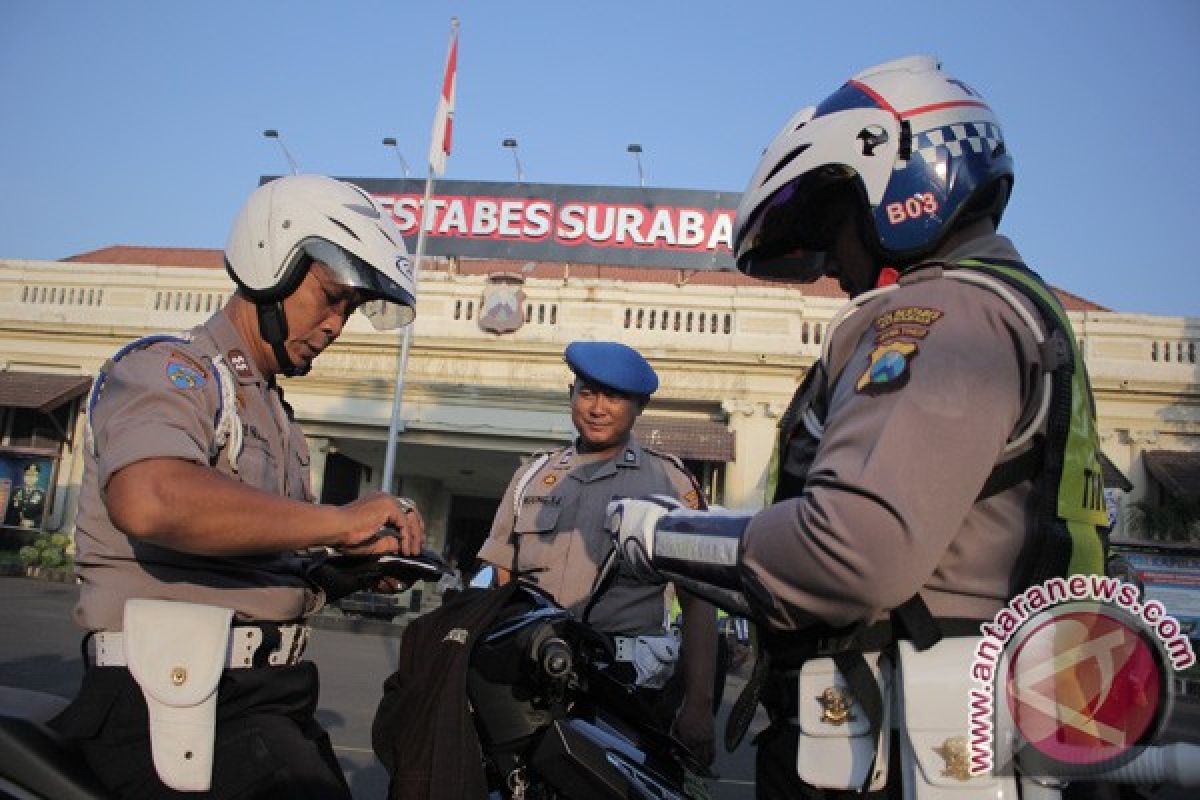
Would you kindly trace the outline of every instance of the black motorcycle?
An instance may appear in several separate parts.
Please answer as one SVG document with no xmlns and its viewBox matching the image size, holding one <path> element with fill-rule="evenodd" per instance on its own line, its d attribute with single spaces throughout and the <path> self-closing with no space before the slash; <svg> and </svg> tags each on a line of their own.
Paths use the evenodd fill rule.
<svg viewBox="0 0 1200 800">
<path fill-rule="evenodd" d="M 710 774 L 681 743 L 661 731 L 653 722 L 653 712 L 614 667 L 612 641 L 571 616 L 535 587 L 522 585 L 513 592 L 492 627 L 480 636 L 469 660 L 468 695 L 493 798 L 603 800 L 610 798 L 704 798 L 703 785 L 690 777 Z M 33 691 L 0 687 L 0 797 L 15 800 L 105 800 L 108 795 L 89 772 L 79 751 L 44 724 L 66 706 L 66 699 Z M 354 592 L 388 577 L 401 587 L 423 580 L 433 582 L 445 574 L 445 565 L 434 554 L 413 557 L 332 556 L 318 560 L 310 576 L 332 596 Z"/>
<path fill-rule="evenodd" d="M 651 703 L 634 687 L 631 675 L 623 674 L 616 661 L 612 639 L 572 616 L 536 587 L 523 584 L 512 593 L 501 614 L 477 640 L 470 657 L 467 691 L 493 797 L 532 800 L 601 800 L 633 798 L 707 798 L 702 779 L 713 777 L 682 743 L 665 732 Z"/>
</svg>

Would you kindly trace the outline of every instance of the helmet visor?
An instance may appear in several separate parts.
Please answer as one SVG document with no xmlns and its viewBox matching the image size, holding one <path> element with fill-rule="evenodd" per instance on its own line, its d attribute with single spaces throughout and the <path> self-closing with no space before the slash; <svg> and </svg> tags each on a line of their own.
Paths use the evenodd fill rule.
<svg viewBox="0 0 1200 800">
<path fill-rule="evenodd" d="M 771 280 L 813 282 L 829 271 L 827 251 L 831 248 L 839 226 L 846 216 L 848 209 L 834 188 L 847 185 L 854 172 L 845 167 L 829 165 L 800 176 L 781 187 L 756 211 L 737 242 L 734 255 L 737 268 L 746 275 Z"/>
<path fill-rule="evenodd" d="M 366 298 L 359 308 L 377 330 L 391 330 L 410 324 L 415 317 L 415 299 L 412 293 L 383 272 L 341 247 L 323 239 L 310 238 L 300 242 L 300 249 L 309 258 L 326 266 L 340 284 L 359 290 Z M 410 273 L 406 257 L 401 253 L 396 258 L 404 259 L 405 263 L 395 265 L 401 274 Z"/>
</svg>

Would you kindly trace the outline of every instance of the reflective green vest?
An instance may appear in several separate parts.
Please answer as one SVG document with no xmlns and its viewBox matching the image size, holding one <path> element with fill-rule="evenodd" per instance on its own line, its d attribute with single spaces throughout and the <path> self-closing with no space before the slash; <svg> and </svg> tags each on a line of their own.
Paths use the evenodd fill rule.
<svg viewBox="0 0 1200 800">
<path fill-rule="evenodd" d="M 1105 562 L 1101 532 L 1109 525 L 1103 491 L 1103 481 L 1094 404 L 1085 365 L 1078 348 L 1070 321 L 1054 294 L 1040 278 L 1019 262 L 967 260 L 940 266 L 951 279 L 959 272 L 979 272 L 1017 291 L 1037 307 L 1045 329 L 1042 364 L 1050 373 L 1051 394 L 1040 463 L 1002 476 L 1001 489 L 1027 479 L 1035 479 L 1040 502 L 1036 535 L 1018 563 L 1017 590 L 1053 577 L 1070 574 L 1103 574 Z M 767 502 L 773 502 L 780 477 L 784 436 L 778 437 L 768 469 Z M 998 477 L 1007 464 L 998 465 L 992 476 Z"/>
<path fill-rule="evenodd" d="M 1045 452 L 1046 463 L 1039 478 L 1052 506 L 1054 520 L 1040 519 L 1044 537 L 1057 535 L 1049 527 L 1061 526 L 1069 537 L 1070 549 L 1069 559 L 1064 567 L 1066 574 L 1103 574 L 1105 563 L 1102 533 L 1109 523 L 1103 492 L 1103 478 L 1094 401 L 1085 364 L 1068 317 L 1054 294 L 1038 277 L 1020 262 L 985 262 L 968 258 L 957 265 L 993 276 L 1016 288 L 1036 306 L 1048 328 L 1047 337 L 1065 351 L 1055 369 Z M 1054 576 L 1038 574 L 1046 571 L 1046 566 L 1029 577 L 1028 584 Z"/>
</svg>

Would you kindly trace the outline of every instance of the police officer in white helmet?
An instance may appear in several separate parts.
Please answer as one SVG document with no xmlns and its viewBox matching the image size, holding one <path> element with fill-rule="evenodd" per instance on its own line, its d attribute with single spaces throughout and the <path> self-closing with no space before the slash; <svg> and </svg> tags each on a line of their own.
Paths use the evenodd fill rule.
<svg viewBox="0 0 1200 800">
<path fill-rule="evenodd" d="M 851 296 L 781 424 L 774 504 L 757 514 L 690 511 L 650 499 L 611 503 L 609 525 L 623 555 L 648 577 L 664 577 L 759 623 L 765 652 L 755 682 L 772 722 L 759 738 L 757 794 L 761 798 L 828 797 L 870 792 L 921 797 L 942 780 L 958 791 L 1003 792 L 916 768 L 914 759 L 939 758 L 912 746 L 903 727 L 888 740 L 890 693 L 907 689 L 915 660 L 946 651 L 942 644 L 975 634 L 1022 587 L 1067 572 L 1102 572 L 1103 494 L 1087 490 L 1100 471 L 1090 389 L 1065 313 L 1048 287 L 1024 263 L 1011 242 L 995 232 L 1013 185 L 1012 162 L 998 121 L 978 91 L 944 73 L 935 59 L 918 55 L 864 70 L 819 104 L 796 113 L 766 150 L 738 208 L 733 244 L 739 271 L 764 278 L 808 282 L 830 274 Z M 947 709 L 946 725 L 962 734 L 967 702 L 948 687 L 925 706 Z M 734 708 L 733 729 L 749 721 L 754 703 Z M 967 681 L 969 658 L 946 673 Z"/>
<path fill-rule="evenodd" d="M 322 546 L 358 553 L 419 553 L 425 533 L 422 518 L 409 501 L 376 491 L 344 507 L 317 505 L 310 487 L 308 447 L 275 378 L 307 373 L 318 356 L 337 339 L 356 308 L 383 329 L 409 324 L 414 316 L 414 279 L 399 230 L 360 188 L 324 177 L 303 174 L 270 181 L 252 193 L 234 223 L 225 251 L 226 266 L 238 289 L 225 306 L 187 334 L 144 337 L 124 347 L 101 368 L 88 401 L 89 438 L 76 533 L 80 596 L 75 618 L 86 631 L 87 670 L 77 699 L 52 724 L 80 745 L 89 765 L 109 790 L 121 797 L 176 797 L 179 790 L 205 797 L 349 799 L 350 793 L 325 731 L 314 717 L 318 692 L 316 667 L 301 658 L 309 629 L 304 621 L 326 602 L 325 592 L 307 577 L 310 564 L 296 552 Z"/>
</svg>

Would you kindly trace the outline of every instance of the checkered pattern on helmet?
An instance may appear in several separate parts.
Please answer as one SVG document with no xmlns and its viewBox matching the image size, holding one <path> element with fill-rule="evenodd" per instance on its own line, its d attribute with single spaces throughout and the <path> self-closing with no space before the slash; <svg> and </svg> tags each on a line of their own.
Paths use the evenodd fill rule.
<svg viewBox="0 0 1200 800">
<path fill-rule="evenodd" d="M 967 151 L 979 154 L 990 154 L 1003 139 L 999 126 L 993 123 L 984 121 L 954 123 L 929 129 L 914 134 L 913 152 L 919 154 L 928 163 L 935 163 L 948 157 L 961 157 Z M 907 165 L 903 162 L 897 162 L 894 169 L 901 170 Z"/>
</svg>

